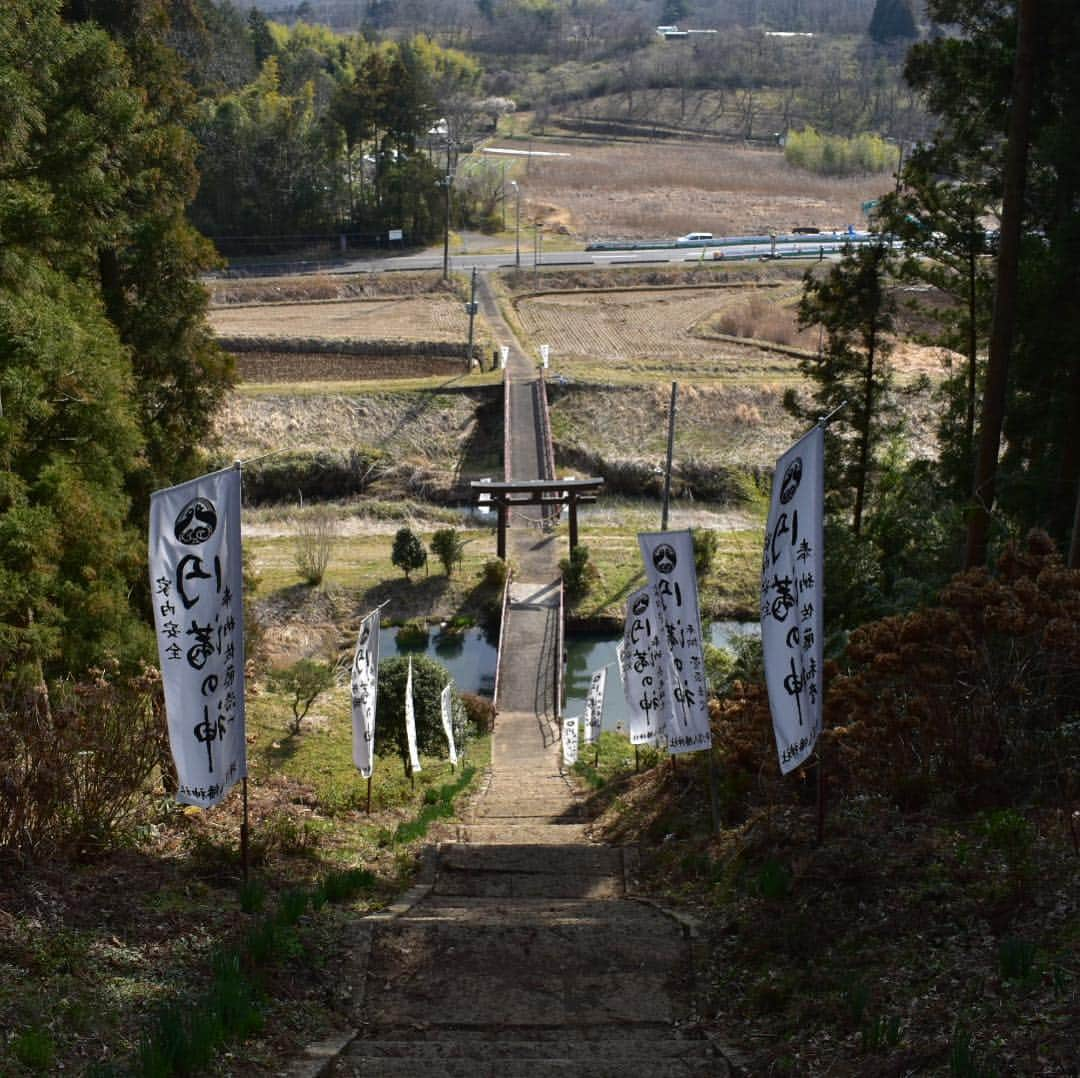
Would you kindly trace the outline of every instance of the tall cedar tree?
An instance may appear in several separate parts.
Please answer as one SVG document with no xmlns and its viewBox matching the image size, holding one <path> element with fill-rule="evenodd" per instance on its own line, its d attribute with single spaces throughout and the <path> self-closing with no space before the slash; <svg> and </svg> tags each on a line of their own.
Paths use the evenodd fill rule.
<svg viewBox="0 0 1080 1078">
<path fill-rule="evenodd" d="M 918 37 L 918 28 L 909 0 L 877 0 L 868 29 L 868 33 L 872 40 L 881 44 L 901 39 L 912 40 Z"/>
<path fill-rule="evenodd" d="M 1080 308 L 1074 300 L 1080 290 L 1080 163 L 1074 132 L 1080 128 L 1080 7 L 1070 0 L 1040 0 L 1031 40 L 1031 98 L 1027 144 L 1027 164 L 1018 232 L 1018 266 L 1016 295 L 999 303 L 1000 312 L 1015 317 L 1002 405 L 1003 448 L 997 455 L 993 486 L 991 542 L 1015 531 L 1041 525 L 1063 543 L 1069 537 L 1080 487 Z M 969 184 L 989 208 L 1002 205 L 1011 119 L 1016 112 L 1017 4 L 1003 0 L 990 5 L 980 0 L 930 0 L 927 13 L 935 22 L 951 26 L 952 34 L 913 46 L 904 71 L 911 85 L 923 93 L 942 121 L 924 162 L 942 185 Z"/>
<path fill-rule="evenodd" d="M 212 246 L 193 229 L 184 215 L 197 190 L 196 143 L 186 127 L 193 117 L 194 97 L 177 54 L 167 43 L 177 21 L 199 32 L 200 20 L 195 0 L 72 0 L 70 17 L 81 25 L 99 25 L 110 33 L 126 53 L 131 80 L 141 96 L 141 108 L 131 116 L 118 164 L 126 180 L 96 252 L 101 295 L 108 317 L 131 352 L 135 395 L 146 443 L 144 456 L 128 476 L 138 522 L 142 523 L 151 490 L 197 473 L 210 440 L 216 404 L 234 379 L 232 359 L 216 346 L 205 318 L 209 298 L 198 276 L 218 263 Z"/>
<path fill-rule="evenodd" d="M 152 638 L 131 600 L 145 585 L 145 494 L 150 486 L 183 478 L 198 458 L 227 369 L 203 324 L 205 297 L 195 278 L 207 249 L 183 221 L 184 200 L 192 188 L 191 141 L 177 121 L 185 93 L 170 74 L 167 51 L 155 44 L 151 20 L 130 52 L 90 18 L 90 4 L 71 5 L 80 22 L 64 22 L 59 0 L 9 0 L 0 11 L 0 285 L 0 449 L 5 467 L 0 492 L 0 672 L 5 692 L 87 668 L 112 654 L 131 662 L 152 652 Z M 133 5 L 113 4 L 108 9 L 129 14 Z M 149 77 L 139 83 L 140 63 Z"/>
</svg>

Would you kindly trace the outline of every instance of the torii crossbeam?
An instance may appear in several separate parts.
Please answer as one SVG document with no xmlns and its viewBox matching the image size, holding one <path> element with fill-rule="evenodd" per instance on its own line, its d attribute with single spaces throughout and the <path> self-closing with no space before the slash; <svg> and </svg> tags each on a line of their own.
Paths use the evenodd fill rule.
<svg viewBox="0 0 1080 1078">
<path fill-rule="evenodd" d="M 578 543 L 577 507 L 579 503 L 594 502 L 604 481 L 600 476 L 581 479 L 532 480 L 510 482 L 488 482 L 474 481 L 470 483 L 475 504 L 480 504 L 481 500 L 490 500 L 497 508 L 498 518 L 497 557 L 506 560 L 506 536 L 510 508 L 534 505 L 569 508 L 570 550 L 574 550 Z"/>
</svg>

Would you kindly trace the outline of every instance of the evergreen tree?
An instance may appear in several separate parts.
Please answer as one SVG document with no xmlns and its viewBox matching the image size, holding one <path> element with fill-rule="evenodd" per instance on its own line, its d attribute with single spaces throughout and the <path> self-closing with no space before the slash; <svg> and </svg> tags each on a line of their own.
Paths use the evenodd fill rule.
<svg viewBox="0 0 1080 1078">
<path fill-rule="evenodd" d="M 882 44 L 898 40 L 912 40 L 918 37 L 918 27 L 909 0 L 877 0 L 868 29 L 868 34 L 873 41 Z"/>
<path fill-rule="evenodd" d="M 452 679 L 443 665 L 423 655 L 415 655 L 411 657 L 413 676 L 413 699 L 418 753 L 445 756 L 447 752 L 447 744 L 441 717 L 441 695 L 445 687 Z M 378 684 L 376 742 L 378 750 L 388 744 L 397 750 L 407 774 L 411 773 L 404 714 L 409 657 L 395 657 L 380 663 Z M 452 699 L 453 724 L 456 729 L 464 728 L 466 710 L 455 692 Z"/>
<path fill-rule="evenodd" d="M 992 519 L 999 539 L 1013 529 L 1042 526 L 1063 542 L 1070 534 L 1080 478 L 1080 328 L 1080 317 L 1075 300 L 1080 284 L 1080 256 L 1075 238 L 1080 232 L 1080 167 L 1074 137 L 1080 121 L 1080 8 L 1067 0 L 1041 0 L 1030 37 L 1031 96 L 1026 176 L 1022 194 L 1017 292 L 997 306 L 1016 317 L 1001 408 L 1004 449 L 999 453 L 993 489 Z M 928 165 L 943 186 L 960 182 L 974 187 L 986 206 L 999 206 L 1003 202 L 1010 117 L 1016 114 L 1014 68 L 1017 51 L 1017 2 L 988 6 L 978 0 L 929 0 L 928 15 L 952 30 L 951 34 L 913 46 L 905 68 L 908 81 L 923 93 L 942 121 L 928 152 Z"/>
<path fill-rule="evenodd" d="M 798 417 L 812 421 L 845 405 L 830 429 L 828 442 L 828 482 L 835 503 L 852 506 L 852 533 L 859 538 L 871 480 L 881 445 L 896 431 L 895 408 L 891 395 L 891 371 L 887 360 L 891 348 L 889 336 L 894 326 L 895 302 L 887 286 L 891 259 L 889 248 L 880 242 L 847 249 L 842 259 L 821 278 L 807 272 L 799 308 L 800 326 L 821 326 L 827 337 L 821 355 L 800 361 L 800 368 L 815 384 L 812 410 L 802 406 L 791 392 L 784 403 Z"/>
<path fill-rule="evenodd" d="M 402 527 L 395 535 L 391 556 L 391 563 L 405 573 L 406 579 L 410 578 L 411 572 L 426 565 L 427 559 L 427 553 L 419 537 L 410 528 Z"/>
</svg>

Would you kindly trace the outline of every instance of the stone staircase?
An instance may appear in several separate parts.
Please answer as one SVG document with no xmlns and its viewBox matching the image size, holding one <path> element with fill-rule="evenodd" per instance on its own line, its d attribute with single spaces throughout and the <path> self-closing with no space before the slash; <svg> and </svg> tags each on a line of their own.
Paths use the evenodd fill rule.
<svg viewBox="0 0 1080 1078">
<path fill-rule="evenodd" d="M 338 1056 L 330 1073 L 341 1078 L 389 1076 L 492 1078 L 620 1078 L 730 1075 L 728 1063 L 709 1041 L 683 1029 L 692 1010 L 693 976 L 692 942 L 688 926 L 650 904 L 628 895 L 630 851 L 589 842 L 581 801 L 558 767 L 558 745 L 542 737 L 543 719 L 525 712 L 500 715 L 492 771 L 470 810 L 437 847 L 420 899 L 403 913 L 380 922 L 372 934 L 364 990 L 354 1015 L 359 1033 Z"/>
</svg>

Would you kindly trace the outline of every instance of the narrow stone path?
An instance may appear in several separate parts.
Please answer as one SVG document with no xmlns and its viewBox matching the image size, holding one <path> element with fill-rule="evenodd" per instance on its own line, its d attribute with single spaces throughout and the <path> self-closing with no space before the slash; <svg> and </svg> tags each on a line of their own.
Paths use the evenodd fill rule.
<svg viewBox="0 0 1080 1078">
<path fill-rule="evenodd" d="M 332 1063 L 330 1073 L 343 1078 L 394 1076 L 464 1078 L 603 1078 L 727 1076 L 730 1068 L 708 1041 L 680 1029 L 693 1011 L 693 943 L 688 924 L 633 896 L 634 850 L 592 842 L 584 799 L 562 770 L 558 703 L 554 697 L 559 586 L 555 540 L 521 511 L 512 521 L 510 551 L 516 570 L 500 646 L 500 690 L 490 770 L 460 823 L 447 828 L 429 860 L 422 882 L 395 911 L 367 921 L 359 936 L 365 973 L 354 999 L 357 1035 Z M 511 344 L 511 476 L 516 479 L 544 477 L 545 464 L 538 430 L 536 373 L 499 313 L 485 281 L 478 292 L 497 341 Z"/>
</svg>

